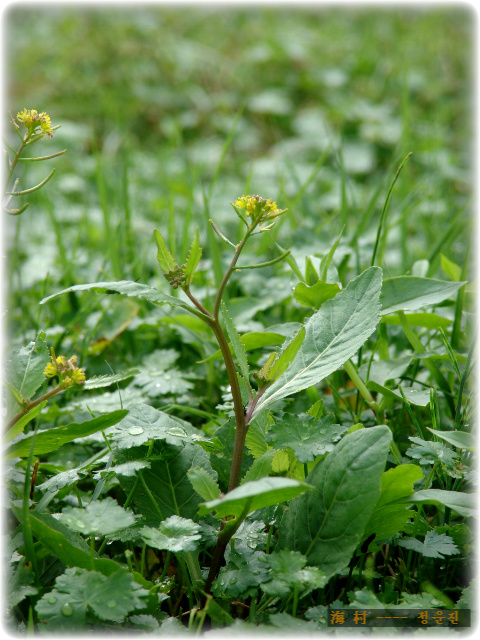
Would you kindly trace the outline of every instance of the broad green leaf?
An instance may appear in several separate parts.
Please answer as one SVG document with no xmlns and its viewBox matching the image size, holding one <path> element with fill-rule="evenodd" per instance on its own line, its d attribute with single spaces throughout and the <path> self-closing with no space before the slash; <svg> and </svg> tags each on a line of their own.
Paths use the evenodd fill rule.
<svg viewBox="0 0 480 640">
<path fill-rule="evenodd" d="M 432 329 L 438 329 L 438 327 L 447 328 L 452 324 L 452 320 L 433 313 L 424 312 L 405 314 L 405 318 L 410 326 L 421 327 Z M 383 324 L 399 326 L 401 323 L 397 315 L 391 316 L 384 316 L 380 319 Z"/>
<path fill-rule="evenodd" d="M 40 304 L 44 304 L 63 294 L 73 291 L 92 291 L 98 293 L 107 294 L 111 295 L 116 294 L 127 295 L 125 296 L 146 300 L 154 304 L 163 305 L 179 306 L 187 309 L 191 308 L 189 304 L 182 300 L 162 293 L 156 289 L 136 282 L 128 281 L 116 281 L 112 282 L 100 282 L 73 286 L 40 300 Z"/>
<path fill-rule="evenodd" d="M 471 451 L 476 451 L 475 440 L 471 433 L 462 431 L 443 431 L 435 430 L 429 427 L 427 427 L 435 436 L 449 443 L 458 448 L 463 449 L 467 449 Z"/>
<path fill-rule="evenodd" d="M 319 280 L 314 285 L 310 286 L 302 282 L 297 284 L 294 291 L 294 297 L 297 302 L 303 306 L 318 309 L 328 300 L 333 298 L 340 292 L 340 288 L 337 283 L 327 283 Z"/>
<path fill-rule="evenodd" d="M 64 564 L 69 567 L 80 567 L 88 569 L 93 569 L 107 576 L 118 571 L 122 567 L 116 562 L 108 558 L 100 558 L 96 555 L 92 558 L 90 549 L 83 539 L 75 532 L 70 529 L 49 514 L 31 511 L 29 518 L 33 534 L 46 548 Z M 134 580 L 145 587 L 151 587 L 151 583 L 145 580 L 140 574 L 133 572 Z M 23 519 L 19 509 L 13 508 L 16 517 L 21 523 Z"/>
<path fill-rule="evenodd" d="M 107 577 L 96 571 L 88 571 L 84 569 L 71 568 L 56 579 L 55 588 L 40 599 L 36 605 L 36 609 L 45 626 L 43 627 L 46 631 L 77 630 L 85 624 L 87 611 L 93 611 L 100 619 L 120 623 L 131 610 L 146 608 L 146 603 L 142 598 L 148 597 L 148 592 L 133 582 L 131 574 L 122 569 L 111 576 Z"/>
<path fill-rule="evenodd" d="M 444 255 L 440 253 L 440 261 L 441 267 L 448 278 L 453 281 L 461 281 L 461 274 L 462 270 L 460 266 L 451 261 Z"/>
<path fill-rule="evenodd" d="M 191 468 L 200 467 L 205 469 L 215 480 L 216 474 L 211 468 L 208 454 L 200 447 L 193 444 L 177 442 L 177 446 L 171 445 L 165 441 L 156 440 L 149 458 L 151 464 L 149 469 L 143 469 L 138 472 L 140 480 L 136 481 L 135 477 L 121 477 L 119 481 L 127 496 L 133 490 L 132 500 L 138 512 L 145 516 L 146 520 L 145 524 L 149 526 L 157 526 L 160 522 L 173 515 L 196 520 L 198 506 L 201 501 L 200 497 L 193 488 L 187 474 Z M 145 456 L 145 448 L 136 447 L 129 449 L 124 449 L 119 452 L 118 459 L 119 464 L 132 460 L 143 460 Z"/>
<path fill-rule="evenodd" d="M 410 387 L 401 387 L 406 400 L 411 404 L 418 406 L 426 406 L 430 401 L 430 388 L 418 389 Z M 402 395 L 398 389 L 391 389 L 373 381 L 369 381 L 367 384 L 368 388 L 394 400 L 400 400 L 404 401 Z"/>
<path fill-rule="evenodd" d="M 199 525 L 188 519 L 173 515 L 162 522 L 157 529 L 150 527 L 142 527 L 140 533 L 145 542 L 151 547 L 161 550 L 168 550 L 176 553 L 180 552 L 195 551 L 201 538 Z"/>
<path fill-rule="evenodd" d="M 335 418 L 333 414 L 329 414 L 318 421 L 309 415 L 296 415 L 284 414 L 281 418 L 276 420 L 275 424 L 271 426 L 266 436 L 266 441 L 278 450 L 288 447 L 292 449 L 299 461 L 303 463 L 313 461 L 315 457 L 323 455 L 333 450 L 335 444 L 347 430 L 348 426 L 341 426 L 333 423 Z"/>
<path fill-rule="evenodd" d="M 258 457 L 247 472 L 241 482 L 243 484 L 247 482 L 255 481 L 267 476 L 272 472 L 272 462 L 276 452 L 274 449 L 270 449 Z"/>
<path fill-rule="evenodd" d="M 251 423 L 247 432 L 245 443 L 250 454 L 256 459 L 265 453 L 266 453 L 269 448 L 266 442 L 266 434 L 269 428 L 269 421 L 266 413 L 262 413 L 255 418 Z"/>
<path fill-rule="evenodd" d="M 381 494 L 381 480 L 392 436 L 389 427 L 377 426 L 359 430 L 345 436 L 325 459 L 316 465 L 306 479 L 315 489 L 293 501 L 288 507 L 280 524 L 277 549 L 289 549 L 299 551 L 307 557 L 307 563 L 318 567 L 324 571 L 328 579 L 346 567 L 356 547 L 362 538 L 365 527 Z"/>
<path fill-rule="evenodd" d="M 193 279 L 195 271 L 197 267 L 200 260 L 202 254 L 202 250 L 199 244 L 199 237 L 198 228 L 196 228 L 194 232 L 194 238 L 192 242 L 185 266 L 184 270 L 185 274 L 186 284 L 190 285 Z"/>
<path fill-rule="evenodd" d="M 38 415 L 47 404 L 48 400 L 46 400 L 41 403 L 32 409 L 16 422 L 8 431 L 4 437 L 4 442 L 9 442 L 21 433 L 23 433 L 25 426 Z"/>
<path fill-rule="evenodd" d="M 85 508 L 70 507 L 64 508 L 58 519 L 71 529 L 85 535 L 107 535 L 128 527 L 135 523 L 135 517 L 132 512 L 124 509 L 111 497 L 107 497 L 102 500 L 96 500 L 89 503 Z"/>
<path fill-rule="evenodd" d="M 162 236 L 159 231 L 155 229 L 154 231 L 154 235 L 158 250 L 157 254 L 157 258 L 159 265 L 161 269 L 164 274 L 175 269 L 177 267 L 177 263 L 168 249 L 164 240 Z"/>
<path fill-rule="evenodd" d="M 46 378 L 43 372 L 47 364 L 52 360 L 43 334 L 39 334 L 35 341 L 30 342 L 27 346 L 20 349 L 12 354 L 11 358 L 6 364 L 6 380 L 10 386 L 16 390 L 23 398 L 31 400 L 41 385 L 45 382 Z M 20 408 L 13 396 L 7 396 L 7 407 L 8 411 L 7 418 L 16 414 Z"/>
<path fill-rule="evenodd" d="M 374 361 L 370 363 L 366 363 L 360 367 L 358 372 L 361 378 L 369 383 L 374 382 L 383 387 L 388 380 L 394 380 L 402 375 L 412 360 L 412 356 L 405 356 L 390 360 L 382 360 Z"/>
<path fill-rule="evenodd" d="M 220 489 L 217 483 L 210 473 L 208 473 L 204 468 L 197 467 L 189 470 L 187 473 L 189 479 L 195 491 L 200 495 L 203 500 L 212 500 L 218 498 L 220 494 Z"/>
<path fill-rule="evenodd" d="M 443 558 L 446 556 L 458 554 L 459 552 L 451 537 L 444 534 L 440 534 L 436 531 L 429 531 L 426 535 L 423 543 L 415 538 L 403 538 L 397 541 L 396 544 L 402 547 L 413 550 L 427 557 L 436 558 Z"/>
<path fill-rule="evenodd" d="M 270 382 L 273 382 L 279 378 L 287 369 L 297 354 L 303 343 L 305 338 L 305 327 L 301 327 L 297 334 L 292 338 L 279 354 L 276 355 L 275 359 L 269 369 L 266 380 Z"/>
<path fill-rule="evenodd" d="M 79 469 L 71 469 L 73 470 L 61 471 L 36 487 L 41 491 L 49 491 L 56 494 L 60 489 L 73 484 L 79 480 L 81 476 L 80 477 Z M 83 474 L 87 474 L 85 470 Z"/>
<path fill-rule="evenodd" d="M 194 442 L 204 438 L 197 434 L 196 430 L 185 422 L 181 422 L 165 413 L 145 404 L 130 404 L 128 414 L 115 428 L 112 433 L 111 440 L 119 449 L 127 449 L 145 444 L 153 440 L 165 440 L 168 444 L 181 445 L 186 442 Z"/>
<path fill-rule="evenodd" d="M 381 477 L 381 495 L 376 507 L 383 506 L 405 496 L 411 495 L 414 483 L 420 480 L 424 477 L 422 471 L 417 465 L 409 464 L 402 464 L 383 473 Z"/>
<path fill-rule="evenodd" d="M 238 366 L 243 377 L 248 386 L 250 386 L 249 377 L 250 373 L 245 348 L 241 341 L 238 333 L 229 314 L 226 306 L 222 300 L 221 310 L 223 322 L 224 322 L 232 348 L 237 360 Z"/>
<path fill-rule="evenodd" d="M 383 473 L 381 477 L 381 493 L 380 498 L 364 530 L 363 538 L 367 538 L 373 533 L 377 534 L 374 542 L 389 537 L 395 533 L 403 530 L 405 523 L 414 515 L 414 511 L 406 509 L 406 505 L 391 505 L 393 501 L 409 495 L 413 492 L 413 484 L 424 477 L 420 467 L 416 465 L 404 464 L 393 468 Z"/>
<path fill-rule="evenodd" d="M 157 397 L 168 395 L 181 396 L 193 388 L 193 383 L 186 379 L 194 376 L 185 372 L 172 365 L 179 357 L 178 352 L 173 349 L 159 349 L 150 353 L 143 359 L 140 370 L 133 383 L 134 387 L 140 387 L 144 393 L 148 398 Z"/>
<path fill-rule="evenodd" d="M 23 437 L 10 445 L 6 453 L 6 459 L 17 457 L 28 457 L 32 441 L 35 438 L 33 449 L 33 455 L 37 455 L 46 453 L 57 450 L 61 446 L 74 440 L 97 432 L 108 428 L 116 424 L 127 415 L 128 411 L 120 410 L 100 416 L 92 420 L 81 423 L 73 423 L 66 426 L 54 428 L 39 432 L 36 436 L 33 433 Z"/>
<path fill-rule="evenodd" d="M 418 503 L 433 504 L 448 507 L 465 517 L 477 516 L 477 511 L 474 506 L 474 500 L 472 495 L 464 492 L 443 490 L 439 489 L 425 489 L 415 492 L 409 496 L 401 499 L 399 502 L 406 503 Z"/>
<path fill-rule="evenodd" d="M 222 497 L 202 504 L 199 510 L 199 516 L 215 511 L 216 518 L 229 515 L 240 516 L 246 507 L 249 513 L 259 509 L 287 501 L 311 489 L 309 485 L 290 478 L 266 477 L 259 480 L 245 483 L 229 492 Z"/>
<path fill-rule="evenodd" d="M 381 286 L 382 272 L 378 267 L 371 267 L 349 283 L 347 287 L 333 299 L 326 302 L 306 323 L 306 338 L 293 361 L 285 372 L 263 395 L 256 407 L 255 414 L 270 407 L 273 402 L 316 384 L 337 369 L 352 357 L 374 331 L 378 323 L 379 298 Z"/>
<path fill-rule="evenodd" d="M 130 369 L 114 374 L 108 374 L 100 376 L 95 376 L 86 380 L 85 384 L 83 385 L 83 389 L 90 390 L 109 386 L 125 380 L 134 376 L 139 373 L 139 369 Z"/>
<path fill-rule="evenodd" d="M 380 314 L 383 316 L 398 311 L 413 311 L 426 306 L 438 304 L 454 295 L 465 282 L 451 282 L 411 276 L 400 276 L 392 278 L 385 279 L 383 285 L 380 300 L 382 308 Z"/>
<path fill-rule="evenodd" d="M 94 479 L 99 480 L 103 477 L 107 477 L 111 474 L 118 476 L 135 477 L 138 471 L 150 467 L 150 462 L 147 460 L 139 461 L 141 460 L 135 460 L 133 461 L 108 467 L 97 472 L 93 475 Z"/>
<path fill-rule="evenodd" d="M 137 317 L 141 307 L 138 303 L 133 300 L 122 297 L 117 297 L 110 300 L 110 304 L 102 310 L 99 321 L 96 324 L 93 332 L 90 337 L 88 351 L 88 355 L 93 355 L 97 356 L 102 353 L 108 346 L 122 334 Z"/>
</svg>

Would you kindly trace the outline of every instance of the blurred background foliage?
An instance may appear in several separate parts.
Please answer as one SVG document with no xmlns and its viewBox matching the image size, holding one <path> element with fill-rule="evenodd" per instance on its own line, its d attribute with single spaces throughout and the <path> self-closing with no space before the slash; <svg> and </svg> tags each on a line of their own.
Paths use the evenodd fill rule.
<svg viewBox="0 0 480 640">
<path fill-rule="evenodd" d="M 416 260 L 430 260 L 423 271 L 433 277 L 445 277 L 439 262 L 440 250 L 461 266 L 471 229 L 475 13 L 466 5 L 398 5 L 393 7 L 291 6 L 164 5 L 112 6 L 16 4 L 5 13 L 6 105 L 14 114 L 25 107 L 46 111 L 60 128 L 52 140 L 44 140 L 45 155 L 67 147 L 69 153 L 50 162 L 58 171 L 45 189 L 31 196 L 29 211 L 7 224 L 11 318 L 27 336 L 40 321 L 37 312 L 15 312 L 62 286 L 102 279 L 139 279 L 159 286 L 152 232 L 154 225 L 167 234 L 170 247 L 184 259 L 194 226 L 200 226 L 202 242 L 206 243 L 206 220 L 210 215 L 235 241 L 239 224 L 228 203 L 246 191 L 273 198 L 290 211 L 275 230 L 278 243 L 294 247 L 301 264 L 305 255 L 323 255 L 345 227 L 336 256 L 342 280 L 368 266 L 388 186 L 406 153 L 413 152 L 394 189 L 379 262 L 389 276 L 410 272 Z M 272 244 L 263 238 L 252 248 L 267 259 L 279 254 Z M 23 163 L 30 183 L 45 176 L 40 163 Z M 213 252 L 205 249 L 206 271 Z M 48 310 L 43 308 L 42 325 L 48 322 Z"/>
</svg>

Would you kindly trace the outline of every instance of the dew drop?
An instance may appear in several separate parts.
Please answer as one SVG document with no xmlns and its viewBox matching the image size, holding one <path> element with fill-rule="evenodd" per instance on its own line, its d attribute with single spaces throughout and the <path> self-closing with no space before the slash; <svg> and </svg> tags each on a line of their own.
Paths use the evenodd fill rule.
<svg viewBox="0 0 480 640">
<path fill-rule="evenodd" d="M 256 547 L 256 541 L 252 540 L 250 540 L 247 542 L 247 546 L 251 549 L 255 549 Z"/>
<path fill-rule="evenodd" d="M 143 433 L 144 431 L 144 429 L 142 427 L 138 426 L 133 426 L 128 429 L 128 433 L 131 435 L 139 435 Z"/>
<path fill-rule="evenodd" d="M 75 526 L 80 529 L 84 529 L 86 525 L 85 524 L 84 522 L 80 520 L 76 520 L 75 522 Z"/>
<path fill-rule="evenodd" d="M 165 374 L 164 377 L 165 380 L 169 380 L 171 379 L 171 375 L 169 374 Z"/>
<path fill-rule="evenodd" d="M 112 599 L 107 602 L 107 607 L 112 609 L 116 607 L 117 605 L 117 601 Z"/>
<path fill-rule="evenodd" d="M 48 603 L 53 604 L 55 604 L 57 600 L 56 597 L 52 596 L 51 595 L 48 599 Z"/>
<path fill-rule="evenodd" d="M 62 606 L 61 611 L 62 615 L 66 616 L 67 617 L 72 616 L 74 612 L 72 606 L 68 603 L 66 603 L 66 604 Z"/>
<path fill-rule="evenodd" d="M 259 571 L 255 570 L 251 573 L 256 576 L 257 575 L 259 575 Z"/>
<path fill-rule="evenodd" d="M 174 427 L 172 428 L 167 430 L 167 433 L 170 435 L 183 437 L 187 435 L 187 433 L 182 428 L 178 427 Z"/>
<path fill-rule="evenodd" d="M 159 383 L 155 384 L 156 389 L 157 388 L 160 388 L 161 384 L 160 386 L 160 383 Z"/>
<path fill-rule="evenodd" d="M 229 584 L 233 585 L 234 584 L 237 582 L 237 578 L 235 577 L 234 577 L 230 579 Z"/>
<path fill-rule="evenodd" d="M 266 556 L 261 556 L 257 559 L 261 562 L 266 563 L 268 560 Z"/>
<path fill-rule="evenodd" d="M 319 431 L 321 434 L 325 434 L 326 433 L 326 429 L 320 429 Z"/>
</svg>

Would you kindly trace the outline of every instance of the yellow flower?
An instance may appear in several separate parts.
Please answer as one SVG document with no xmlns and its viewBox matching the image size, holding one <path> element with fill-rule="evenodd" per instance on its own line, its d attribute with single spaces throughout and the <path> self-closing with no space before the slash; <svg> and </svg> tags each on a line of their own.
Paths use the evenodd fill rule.
<svg viewBox="0 0 480 640">
<path fill-rule="evenodd" d="M 83 385 L 85 381 L 86 377 L 85 374 L 82 369 L 76 368 L 78 369 L 74 370 L 71 374 L 71 377 L 74 383 L 78 385 Z"/>
<path fill-rule="evenodd" d="M 57 373 L 57 366 L 53 363 L 48 363 L 45 368 L 43 372 L 47 377 L 53 377 L 58 374 Z"/>
<path fill-rule="evenodd" d="M 24 108 L 23 111 L 17 113 L 17 120 L 24 124 L 30 135 L 48 135 L 53 138 L 53 130 L 50 118 L 46 112 L 39 113 L 35 110 L 28 110 Z"/>
<path fill-rule="evenodd" d="M 279 209 L 276 202 L 272 201 L 272 199 L 265 199 L 257 195 L 243 195 L 235 201 L 235 206 L 240 209 L 244 209 L 247 216 L 251 216 L 253 221 L 258 221 L 260 224 L 266 221 L 275 219 L 287 210 Z"/>
</svg>

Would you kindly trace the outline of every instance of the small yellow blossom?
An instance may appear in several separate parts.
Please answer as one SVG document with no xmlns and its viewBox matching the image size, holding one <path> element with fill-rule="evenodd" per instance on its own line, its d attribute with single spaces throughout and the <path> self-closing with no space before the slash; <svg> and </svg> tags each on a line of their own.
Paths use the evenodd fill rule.
<svg viewBox="0 0 480 640">
<path fill-rule="evenodd" d="M 58 374 L 57 373 L 57 368 L 55 364 L 53 363 L 48 363 L 45 368 L 43 372 L 47 377 L 53 377 Z"/>
<path fill-rule="evenodd" d="M 73 386 L 74 382 L 71 377 L 67 376 L 61 383 L 61 386 L 64 388 L 68 388 L 72 386 Z"/>
<path fill-rule="evenodd" d="M 86 379 L 85 373 L 84 373 L 82 369 L 77 368 L 71 373 L 71 377 L 74 383 L 78 385 L 83 385 Z"/>
<path fill-rule="evenodd" d="M 23 111 L 17 113 L 17 120 L 24 124 L 30 135 L 48 135 L 53 138 L 53 130 L 50 117 L 46 112 L 39 113 L 35 110 L 28 110 L 24 108 Z"/>
<path fill-rule="evenodd" d="M 235 201 L 235 206 L 240 209 L 244 209 L 247 216 L 251 216 L 252 220 L 261 223 L 272 220 L 276 218 L 286 211 L 279 209 L 276 202 L 272 201 L 272 199 L 265 199 L 257 195 L 243 195 Z"/>
</svg>

